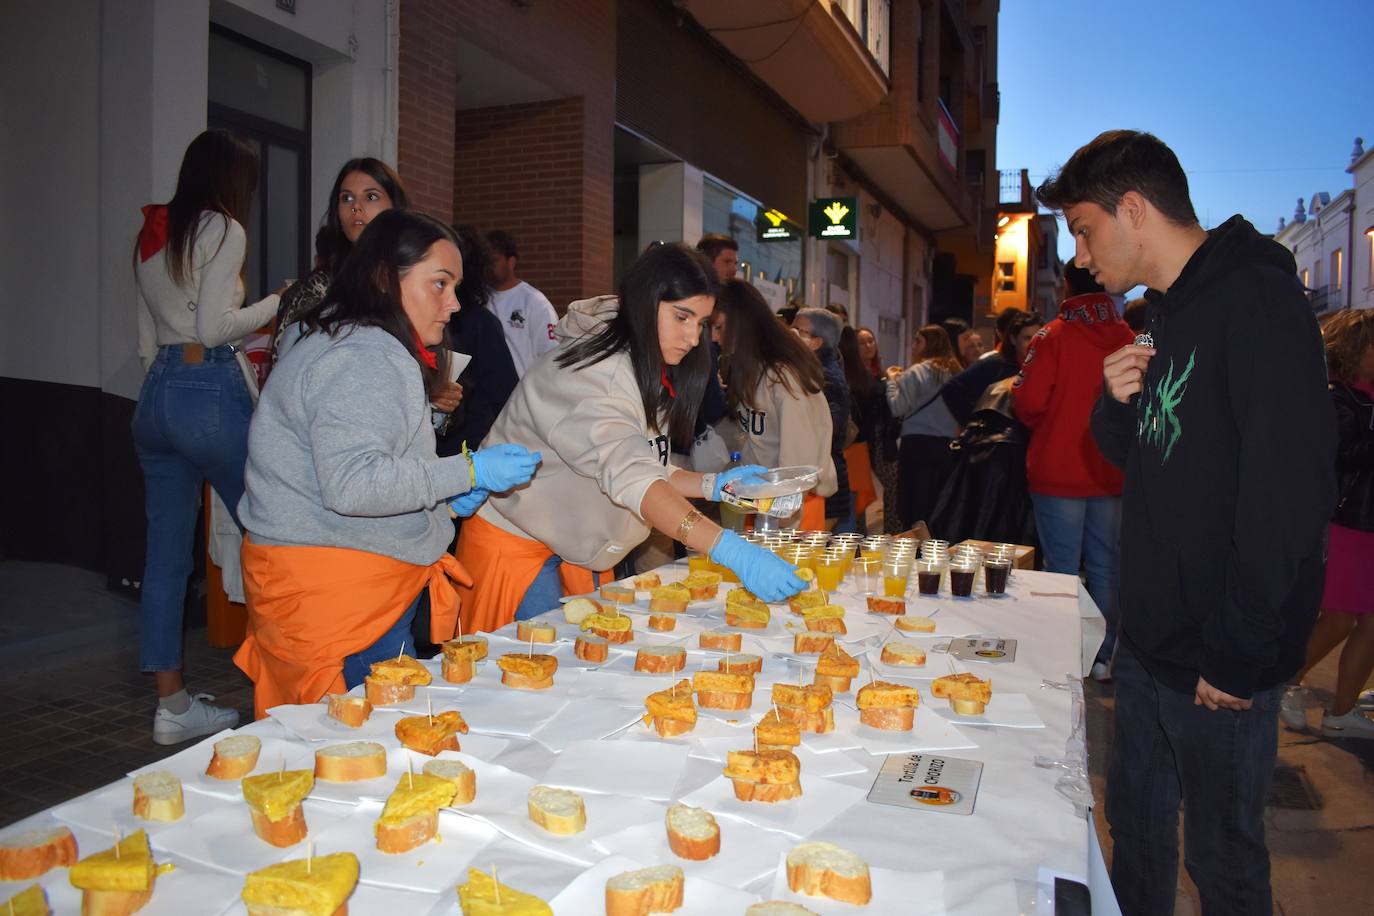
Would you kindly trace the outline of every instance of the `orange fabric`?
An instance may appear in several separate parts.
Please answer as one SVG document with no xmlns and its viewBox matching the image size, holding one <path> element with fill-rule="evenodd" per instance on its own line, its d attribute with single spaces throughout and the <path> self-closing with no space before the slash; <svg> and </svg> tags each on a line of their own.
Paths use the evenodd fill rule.
<svg viewBox="0 0 1374 916">
<path fill-rule="evenodd" d="M 428 587 L 431 607 L 431 641 L 442 642 L 455 634 L 458 616 L 458 596 L 453 583 L 470 584 L 472 579 L 452 555 L 445 554 L 431 566 L 416 565 L 369 552 L 344 548 L 260 545 L 244 537 L 241 555 L 248 619 L 246 637 L 233 660 L 254 682 L 255 715 L 261 719 L 273 705 L 315 703 L 328 693 L 346 691 L 342 673 L 344 659 L 371 646 L 386 633 L 423 587 Z"/>
<path fill-rule="evenodd" d="M 869 448 L 867 442 L 855 442 L 844 450 L 844 456 L 847 464 L 849 485 L 855 496 L 856 515 L 861 518 L 866 507 L 876 499 L 876 494 L 871 469 Z"/>
<path fill-rule="evenodd" d="M 463 522 L 456 548 L 457 561 L 472 572 L 473 580 L 458 589 L 461 605 L 462 628 L 465 633 L 495 630 L 513 621 L 518 606 L 552 552 L 543 542 L 509 533 L 476 515 Z M 563 562 L 558 571 L 564 594 L 584 594 L 593 591 L 595 581 L 591 570 Z"/>
<path fill-rule="evenodd" d="M 825 498 L 811 493 L 804 497 L 802 510 L 798 528 L 805 531 L 827 531 L 825 511 Z"/>
</svg>

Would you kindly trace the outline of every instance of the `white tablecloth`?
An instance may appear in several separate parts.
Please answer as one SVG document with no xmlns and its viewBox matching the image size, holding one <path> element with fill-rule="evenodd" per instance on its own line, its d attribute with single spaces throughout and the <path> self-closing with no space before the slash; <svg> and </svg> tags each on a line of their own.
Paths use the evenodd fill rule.
<svg viewBox="0 0 1374 916">
<path fill-rule="evenodd" d="M 819 787 L 793 804 L 826 807 L 806 812 L 807 838 L 833 842 L 860 854 L 874 868 L 911 876 L 940 873 L 923 884 L 943 900 L 923 900 L 921 911 L 973 914 L 1044 912 L 1057 874 L 1087 883 L 1102 863 L 1088 822 L 1053 789 L 1058 772 L 1033 766 L 1033 757 L 1061 758 L 1070 729 L 1070 693 L 1041 684 L 1082 676 L 1100 640 L 1102 621 L 1090 597 L 1074 577 L 1017 570 L 1005 599 L 908 598 L 909 613 L 956 619 L 974 632 L 1018 639 L 1017 660 L 1003 665 L 958 664 L 992 679 L 994 696 L 1024 695 L 1044 728 L 953 726 L 976 747 L 947 753 L 984 762 L 975 812 L 969 817 L 874 805 L 864 799 L 884 758 L 859 749 L 837 750 L 827 774 L 803 772 L 803 781 Z M 465 741 L 463 753 L 488 765 L 479 776 L 478 794 L 507 792 L 512 809 L 503 816 L 481 808 L 484 819 L 444 814 L 462 849 L 446 844 L 410 856 L 416 876 L 395 867 L 360 877 L 365 887 L 350 904 L 353 916 L 459 913 L 454 886 L 466 878 L 466 867 L 499 864 L 502 881 L 550 900 L 576 884 L 590 861 L 635 850 L 631 832 L 598 848 L 595 840 L 611 835 L 589 823 L 588 835 L 570 843 L 530 836 L 520 800 L 525 787 L 551 773 L 558 755 L 535 737 Z M 721 784 L 721 745 L 737 734 L 739 748 L 752 746 L 751 728 L 702 718 L 699 745 L 690 735 L 667 742 L 689 750 L 684 764 L 664 767 L 661 786 L 641 772 L 627 781 L 640 796 L 620 806 L 615 794 L 595 797 L 588 811 L 630 811 L 615 830 L 661 830 L 664 799 L 677 800 Z M 643 690 L 626 692 L 624 661 L 615 677 L 561 667 L 546 698 L 567 701 L 554 719 L 559 725 L 578 721 L 579 711 L 615 703 L 621 710 L 616 717 L 587 716 L 598 735 L 608 731 L 604 721 L 633 717 L 633 698 L 670 686 L 676 676 L 639 676 Z M 126 796 L 108 786 L 0 831 L 0 836 L 51 823 L 72 810 L 82 856 L 109 846 L 116 818 L 103 831 L 101 805 L 126 806 L 132 798 L 131 780 L 123 780 Z M 360 854 L 373 848 L 370 814 L 334 799 L 308 802 L 307 822 L 317 809 L 320 835 L 332 851 L 353 846 Z M 232 891 L 241 884 L 241 872 L 226 865 L 217 872 L 198 859 L 184 859 L 152 837 L 156 860 L 234 880 L 206 881 L 203 914 L 243 912 Z M 733 811 L 720 817 L 725 835 L 754 836 L 767 861 L 799 840 L 768 820 L 738 821 Z M 950 672 L 947 656 L 933 650 L 947 637 L 889 632 L 844 647 L 855 655 L 892 638 L 921 643 L 927 648 L 927 665 L 910 676 L 929 679 Z M 800 621 L 777 604 L 768 631 L 745 631 L 775 653 L 791 655 L 791 631 Z M 617 781 L 597 778 L 595 747 L 577 744 L 577 766 L 561 765 L 553 775 L 607 790 Z M 796 681 L 798 662 L 769 658 L 755 694 L 754 719 L 768 710 L 770 684 L 776 677 Z M 254 856 L 229 856 L 235 863 L 258 857 L 265 862 L 304 857 L 304 844 L 283 851 L 268 847 L 253 837 L 244 811 L 242 841 Z M 288 741 L 307 754 L 327 742 L 305 740 L 270 718 L 241 727 L 239 732 Z M 471 707 L 490 709 L 491 671 L 478 676 L 482 684 L 444 693 L 444 708 L 465 709 L 464 692 L 472 689 Z M 615 768 L 617 742 L 661 741 L 634 724 L 606 738 L 605 767 Z M 223 809 L 243 809 L 243 802 L 196 792 L 194 809 L 200 817 L 227 816 Z M 860 630 L 870 620 L 862 598 L 847 585 L 833 596 Z M 734 889 L 765 900 L 772 894 L 776 869 L 772 868 Z M 54 898 L 68 899 L 66 870 L 57 869 L 40 879 Z M 932 716 L 946 701 L 930 699 L 928 680 L 920 680 L 923 716 Z M 715 667 L 714 657 L 690 651 L 686 675 L 703 666 Z M 1114 912 L 1116 902 L 1100 889 L 1094 900 L 1095 913 Z M 681 863 L 702 889 L 721 871 L 693 872 L 693 863 Z M 624 648 L 631 655 L 647 631 L 647 615 L 635 616 L 637 640 Z M 912 912 L 876 898 L 868 913 Z M 680 564 L 661 569 L 666 582 L 686 573 Z M 598 699 L 593 686 L 615 684 L 614 695 Z M 24 887 L 0 883 L 0 901 Z M 369 738 L 389 746 L 404 756 L 393 736 Z M 642 865 L 661 864 L 647 846 Z M 404 771 L 395 766 L 386 780 L 392 784 Z M 752 861 L 739 863 L 749 874 L 760 871 Z M 209 739 L 196 751 L 209 760 Z M 658 643 L 680 634 L 653 634 Z M 900 887 L 901 874 L 883 880 Z M 571 734 L 552 744 L 567 747 Z M 475 734 L 483 728 L 469 715 Z M 415 755 L 417 772 L 426 759 Z M 548 616 L 562 621 L 561 608 Z"/>
</svg>

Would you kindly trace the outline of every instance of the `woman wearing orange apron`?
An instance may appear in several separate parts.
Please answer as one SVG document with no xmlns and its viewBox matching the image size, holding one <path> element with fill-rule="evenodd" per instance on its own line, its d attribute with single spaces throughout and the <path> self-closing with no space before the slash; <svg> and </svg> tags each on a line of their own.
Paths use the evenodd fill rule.
<svg viewBox="0 0 1374 916">
<path fill-rule="evenodd" d="M 529 480 L 540 457 L 519 446 L 496 445 L 467 456 L 437 458 L 429 397 L 447 381 L 446 351 L 434 352 L 457 305 L 454 291 L 465 270 L 450 228 L 412 211 L 389 210 L 376 216 L 362 232 L 319 306 L 303 315 L 304 335 L 280 360 L 264 389 L 250 432 L 245 495 L 238 509 L 247 529 L 242 554 L 249 631 L 234 661 L 255 683 L 255 710 L 260 717 L 275 704 L 309 703 L 362 682 L 372 662 L 399 653 L 421 598 L 429 595 L 433 642 L 454 636 L 458 619 L 455 584 L 470 580 L 446 549 L 452 533 L 447 503 L 470 512 L 484 491 L 502 491 Z"/>
<path fill-rule="evenodd" d="M 677 243 L 650 248 L 627 270 L 618 295 L 574 302 L 555 330 L 559 344 L 527 371 L 489 433 L 488 440 L 519 442 L 542 454 L 542 464 L 529 485 L 492 497 L 460 532 L 456 558 L 472 575 L 473 585 L 460 587 L 464 629 L 490 630 L 555 608 L 560 594 L 590 591 L 593 571 L 608 571 L 655 528 L 737 572 L 745 586 L 765 600 L 782 600 L 804 586 L 789 564 L 711 522 L 689 504 L 688 497 L 718 500 L 725 483 L 757 474 L 759 467 L 741 467 L 717 474 L 698 474 L 669 464 L 670 442 L 689 442 L 710 365 L 703 334 L 712 312 L 717 281 L 703 256 Z"/>
</svg>

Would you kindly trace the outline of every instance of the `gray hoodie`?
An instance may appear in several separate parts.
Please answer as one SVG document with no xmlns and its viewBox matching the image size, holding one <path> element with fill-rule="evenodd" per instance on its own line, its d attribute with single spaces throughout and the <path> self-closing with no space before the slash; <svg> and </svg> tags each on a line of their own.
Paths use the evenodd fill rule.
<svg viewBox="0 0 1374 916">
<path fill-rule="evenodd" d="M 454 536 L 445 500 L 469 490 L 469 462 L 462 456 L 437 458 L 431 412 L 418 364 L 401 343 L 381 328 L 357 327 L 334 338 L 319 332 L 300 339 L 276 365 L 264 389 L 250 427 L 245 493 L 238 506 L 239 517 L 255 542 L 263 544 L 347 547 L 423 565 L 434 563 Z"/>
<path fill-rule="evenodd" d="M 608 570 L 648 536 L 650 529 L 639 515 L 642 498 L 654 481 L 667 480 L 676 469 L 668 464 L 669 447 L 666 433 L 655 433 L 649 427 L 628 351 L 620 353 L 589 366 L 560 368 L 555 360 L 578 339 L 596 333 L 618 308 L 618 299 L 609 296 L 574 302 L 554 330 L 559 344 L 528 369 L 489 432 L 486 441 L 518 443 L 542 454 L 542 462 L 531 482 L 506 494 L 493 494 L 478 513 L 483 519 L 515 535 L 540 541 L 566 561 L 595 570 Z"/>
</svg>

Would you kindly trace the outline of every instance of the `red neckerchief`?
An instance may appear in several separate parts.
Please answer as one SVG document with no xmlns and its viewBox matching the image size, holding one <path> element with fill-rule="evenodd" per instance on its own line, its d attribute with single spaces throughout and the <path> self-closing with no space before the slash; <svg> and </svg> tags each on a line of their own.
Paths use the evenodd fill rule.
<svg viewBox="0 0 1374 916">
<path fill-rule="evenodd" d="M 144 223 L 139 235 L 139 248 L 140 260 L 145 262 L 164 248 L 167 242 L 168 232 L 168 211 L 165 205 L 150 204 L 141 208 L 144 218 Z"/>
<path fill-rule="evenodd" d="M 437 358 L 435 354 L 428 349 L 412 325 L 412 332 L 414 336 L 414 343 L 418 354 L 421 360 L 431 369 L 437 370 Z"/>
<path fill-rule="evenodd" d="M 670 398 L 675 398 L 676 396 L 675 390 L 669 377 L 666 365 L 661 367 L 661 381 L 668 393 Z"/>
</svg>

